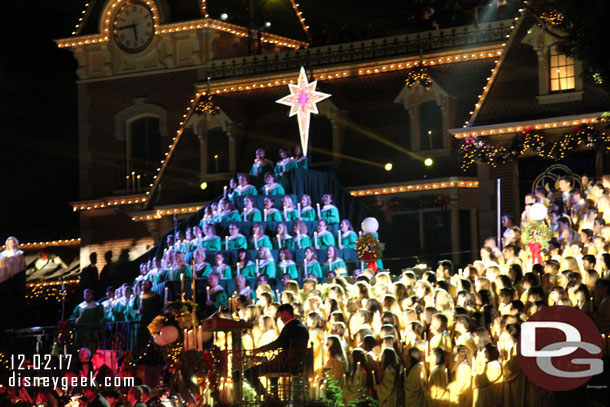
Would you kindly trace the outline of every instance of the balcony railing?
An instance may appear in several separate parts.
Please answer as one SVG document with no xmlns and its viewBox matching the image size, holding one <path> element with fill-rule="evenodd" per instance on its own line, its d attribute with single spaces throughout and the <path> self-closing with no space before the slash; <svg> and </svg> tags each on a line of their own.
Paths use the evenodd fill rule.
<svg viewBox="0 0 610 407">
<path fill-rule="evenodd" d="M 351 43 L 292 51 L 270 55 L 244 57 L 211 62 L 206 65 L 206 73 L 212 80 L 216 80 L 257 75 L 285 71 L 298 70 L 302 65 L 309 69 L 348 63 L 361 62 L 383 58 L 404 56 L 458 48 L 500 43 L 506 38 L 510 31 L 512 20 L 504 20 L 485 24 L 473 25 L 392 37 Z"/>
</svg>

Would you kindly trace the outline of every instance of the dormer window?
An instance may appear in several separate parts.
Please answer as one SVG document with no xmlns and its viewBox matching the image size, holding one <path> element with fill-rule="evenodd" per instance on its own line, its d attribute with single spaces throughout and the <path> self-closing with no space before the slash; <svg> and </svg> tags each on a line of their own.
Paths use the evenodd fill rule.
<svg viewBox="0 0 610 407">
<path fill-rule="evenodd" d="M 550 59 L 549 64 L 550 90 L 552 92 L 557 92 L 570 91 L 575 89 L 575 64 L 573 59 L 565 55 L 560 53 L 554 47 L 550 49 L 549 56 Z"/>
</svg>

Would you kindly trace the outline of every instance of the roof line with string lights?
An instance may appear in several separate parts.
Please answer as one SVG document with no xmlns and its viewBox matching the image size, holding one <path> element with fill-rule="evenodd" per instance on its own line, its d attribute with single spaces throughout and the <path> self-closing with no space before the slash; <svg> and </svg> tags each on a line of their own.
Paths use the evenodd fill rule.
<svg viewBox="0 0 610 407">
<path fill-rule="evenodd" d="M 53 246 L 61 247 L 66 246 L 79 246 L 81 243 L 81 238 L 74 238 L 70 239 L 62 239 L 50 241 L 40 242 L 36 242 L 20 243 L 19 246 L 20 249 L 28 250 L 29 249 L 36 249 L 48 247 Z M 3 245 L 1 247 L 3 251 L 7 246 Z"/>
<path fill-rule="evenodd" d="M 357 197 L 377 195 L 394 194 L 409 193 L 443 189 L 454 188 L 476 189 L 479 185 L 477 178 L 469 177 L 449 177 L 451 178 L 433 179 L 423 183 L 419 181 L 400 183 L 377 185 L 363 186 L 348 188 L 348 191 L 352 196 Z"/>
</svg>

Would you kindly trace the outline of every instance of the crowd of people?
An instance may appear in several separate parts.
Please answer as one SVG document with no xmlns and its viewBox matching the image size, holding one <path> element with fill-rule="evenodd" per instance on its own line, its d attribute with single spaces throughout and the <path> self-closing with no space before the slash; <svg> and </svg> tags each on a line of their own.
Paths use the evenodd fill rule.
<svg viewBox="0 0 610 407">
<path fill-rule="evenodd" d="M 169 240 L 163 256 L 142 264 L 141 275 L 132 286 L 123 286 L 121 306 L 95 305 L 97 315 L 112 321 L 137 317 L 142 314 L 142 293 L 156 298 L 157 308 L 162 305 L 158 294 L 150 294 L 154 285 L 164 281 L 207 277 L 208 294 L 201 304 L 224 317 L 247 322 L 254 326 L 240 337 L 246 352 L 268 351 L 286 341 L 280 333 L 294 320 L 307 328 L 308 345 L 312 352 L 310 384 L 320 383 L 327 374 L 339 384 L 346 404 L 368 397 L 378 400 L 380 407 L 409 406 L 505 406 L 554 406 L 559 394 L 541 388 L 527 378 L 518 363 L 517 344 L 521 324 L 537 311 L 554 304 L 578 308 L 592 318 L 602 334 L 610 335 L 610 222 L 610 177 L 605 175 L 597 183 L 586 177 L 560 177 L 556 187 L 538 187 L 525 197 L 525 209 L 519 216 L 503 215 L 504 230 L 501 243 L 492 236 L 484 240 L 479 259 L 459 269 L 446 259 L 433 268 L 420 264 L 395 276 L 384 270 L 377 272 L 359 267 L 348 273 L 345 263 L 335 267 L 337 248 L 354 248 L 357 237 L 348 220 L 340 220 L 336 207 L 324 218 L 303 195 L 294 217 L 285 216 L 296 209 L 284 206 L 277 221 L 277 236 L 273 239 L 264 234 L 264 227 L 272 222 L 253 217 L 254 191 L 239 200 L 240 191 L 257 190 L 248 186 L 248 176 L 241 173 L 239 185 L 228 192 L 217 208 L 207 208 L 200 229 L 199 225 Z M 528 222 L 537 204 L 548 208 L 546 223 L 554 234 L 540 264 L 533 261 L 528 245 L 522 243 L 520 226 Z M 301 217 L 311 207 L 318 234 L 313 240 Z M 341 240 L 324 241 L 324 226 L 341 224 Z M 240 211 L 232 207 L 237 203 L 253 218 L 249 238 L 239 232 L 245 224 Z M 297 249 L 305 252 L 304 268 L 297 266 L 291 257 Z M 314 267 L 317 248 L 326 249 L 328 260 Z M 236 289 L 232 294 L 224 291 L 221 280 L 234 280 Z M 228 225 L 229 239 L 217 236 L 214 228 Z M 246 377 L 259 392 L 267 393 L 256 379 Z M 325 195 L 323 209 L 332 206 L 332 197 Z M 250 249 L 259 254 L 255 262 L 249 258 Z M 260 188 L 266 202 L 272 194 Z M 288 234 L 288 222 L 293 222 L 293 235 Z M 213 252 L 214 264 L 205 262 Z M 288 195 L 277 195 L 285 203 Z M 233 257 L 233 263 L 226 264 L 227 257 Z"/>
</svg>

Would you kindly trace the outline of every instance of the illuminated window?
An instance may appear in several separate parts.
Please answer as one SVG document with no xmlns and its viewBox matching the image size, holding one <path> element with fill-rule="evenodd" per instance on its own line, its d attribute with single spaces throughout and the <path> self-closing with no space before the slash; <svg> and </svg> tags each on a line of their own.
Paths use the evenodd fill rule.
<svg viewBox="0 0 610 407">
<path fill-rule="evenodd" d="M 549 55 L 550 59 L 549 67 L 550 71 L 550 84 L 551 92 L 558 92 L 575 89 L 575 64 L 573 59 L 560 53 L 554 48 L 552 48 Z"/>
</svg>

